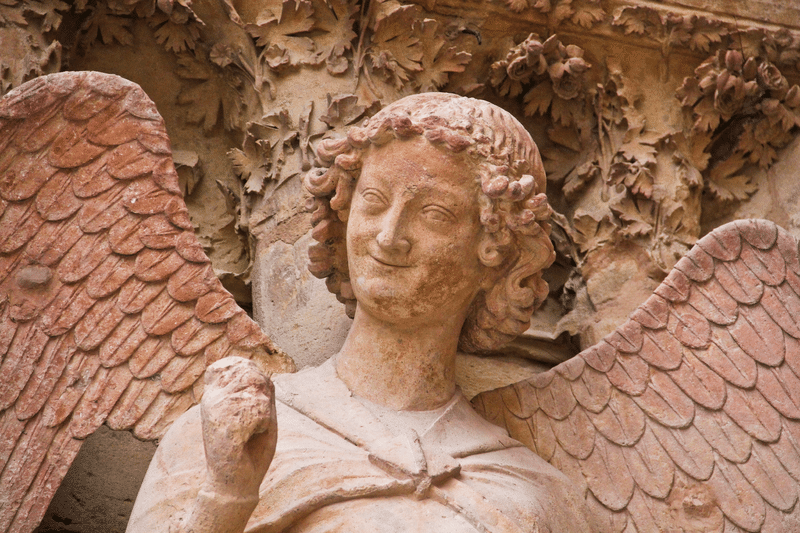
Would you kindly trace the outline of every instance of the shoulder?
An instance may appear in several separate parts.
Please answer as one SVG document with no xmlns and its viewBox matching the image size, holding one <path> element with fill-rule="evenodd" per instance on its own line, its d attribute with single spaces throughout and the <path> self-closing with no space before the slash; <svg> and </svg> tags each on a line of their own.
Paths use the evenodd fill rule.
<svg viewBox="0 0 800 533">
<path fill-rule="evenodd" d="M 461 459 L 461 479 L 511 514 L 523 516 L 530 514 L 547 524 L 551 531 L 582 533 L 596 531 L 584 497 L 561 471 L 524 446 L 517 446 L 473 455 Z"/>
</svg>

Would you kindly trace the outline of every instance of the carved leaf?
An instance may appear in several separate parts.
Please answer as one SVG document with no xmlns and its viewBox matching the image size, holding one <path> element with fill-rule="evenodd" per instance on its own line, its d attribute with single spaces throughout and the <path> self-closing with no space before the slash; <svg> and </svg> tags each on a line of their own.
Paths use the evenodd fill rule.
<svg viewBox="0 0 800 533">
<path fill-rule="evenodd" d="M 473 56 L 467 52 L 457 50 L 455 46 L 445 47 L 446 41 L 442 35 L 437 32 L 439 24 L 436 20 L 428 19 L 421 22 L 422 30 L 423 54 L 421 63 L 422 71 L 416 76 L 416 80 L 419 85 L 419 90 L 423 92 L 433 91 L 446 84 L 450 73 L 455 72 L 463 72 Z"/>
<path fill-rule="evenodd" d="M 700 88 L 697 78 L 693 77 L 686 77 L 681 86 L 676 93 L 676 95 L 680 100 L 683 106 L 692 106 L 704 95 Z"/>
<path fill-rule="evenodd" d="M 647 19 L 653 12 L 650 8 L 636 6 L 638 7 L 625 7 L 618 11 L 614 16 L 612 24 L 615 26 L 623 26 L 626 34 L 636 33 L 641 35 L 648 31 L 648 28 L 652 26 L 652 22 Z"/>
<path fill-rule="evenodd" d="M 313 39 L 316 46 L 317 62 L 326 61 L 327 69 L 331 74 L 342 74 L 347 70 L 349 62 L 345 56 L 346 51 L 351 49 L 353 41 L 358 36 L 353 30 L 354 18 L 359 8 L 358 3 L 351 0 L 312 0 L 314 11 L 314 30 L 325 32 L 320 35 L 314 35 Z"/>
<path fill-rule="evenodd" d="M 674 142 L 677 149 L 673 157 L 679 165 L 679 174 L 683 182 L 690 186 L 695 187 L 699 186 L 703 184 L 703 178 L 701 172 L 706 169 L 712 155 L 706 151 L 711 141 L 711 134 L 707 132 L 702 133 L 697 133 L 688 138 L 682 133 L 672 136 L 670 140 Z"/>
<path fill-rule="evenodd" d="M 707 98 L 703 98 L 694 108 L 694 112 L 697 117 L 694 126 L 694 130 L 701 132 L 712 130 L 715 130 L 720 123 L 721 117 L 720 113 L 714 108 L 713 99 Z"/>
<path fill-rule="evenodd" d="M 326 124 L 331 128 L 335 128 L 338 126 L 346 126 L 353 123 L 365 114 L 367 107 L 363 105 L 358 104 L 358 97 L 354 95 L 341 95 L 334 97 L 328 96 L 328 107 L 326 113 L 320 117 L 320 120 Z"/>
<path fill-rule="evenodd" d="M 376 22 L 367 53 L 375 68 L 384 72 L 392 82 L 395 88 L 399 90 L 410 80 L 412 73 L 422 71 L 423 47 L 419 39 L 420 22 L 416 6 L 406 5 L 395 9 Z"/>
<path fill-rule="evenodd" d="M 588 29 L 605 18 L 606 13 L 600 4 L 585 3 L 577 7 L 571 18 L 572 22 Z"/>
<path fill-rule="evenodd" d="M 270 166 L 267 175 L 271 180 L 285 179 L 299 171 L 300 169 L 290 169 L 294 172 L 282 172 L 284 165 L 287 161 L 287 156 L 295 152 L 295 147 L 299 134 L 298 129 L 293 125 L 286 108 L 269 114 L 258 121 L 248 124 L 248 135 L 254 139 L 255 144 L 263 154 L 264 163 Z M 249 192 L 260 191 L 263 186 L 263 182 L 259 183 L 260 171 L 250 175 L 246 187 Z"/>
<path fill-rule="evenodd" d="M 202 124 L 204 131 L 209 132 L 217 123 L 221 108 L 227 129 L 232 129 L 238 122 L 242 107 L 241 99 L 234 88 L 229 85 L 223 72 L 208 61 L 202 61 L 190 55 L 183 55 L 177 59 L 180 66 L 175 72 L 180 77 L 187 80 L 195 80 L 195 84 L 184 84 L 177 98 L 178 103 L 187 105 L 187 120 L 191 123 Z"/>
<path fill-rule="evenodd" d="M 555 182 L 565 180 L 565 184 L 564 189 L 565 195 L 569 198 L 579 191 L 592 176 L 590 174 L 580 173 L 576 170 L 576 161 L 577 157 L 576 153 L 566 149 L 556 148 L 552 148 L 545 153 L 544 165 L 547 172 L 548 178 Z"/>
<path fill-rule="evenodd" d="M 263 56 L 267 64 L 273 69 L 277 69 L 287 66 L 296 66 L 302 63 L 315 63 L 314 53 L 315 49 L 314 42 L 306 35 L 314 25 L 314 8 L 309 0 L 285 0 L 282 5 L 280 16 L 276 17 L 271 11 L 267 10 L 260 14 L 255 24 L 249 24 L 245 27 L 250 35 L 257 40 L 256 44 L 264 49 Z"/>
<path fill-rule="evenodd" d="M 533 8 L 537 9 L 543 13 L 547 13 L 551 11 L 552 7 L 552 3 L 551 0 L 533 0 Z"/>
<path fill-rule="evenodd" d="M 545 169 L 549 180 L 556 182 L 563 180 L 562 188 L 565 196 L 570 199 L 582 190 L 587 184 L 600 175 L 600 170 L 595 161 L 597 142 L 592 138 L 586 139 L 573 128 L 556 125 L 548 131 L 548 137 L 559 146 L 550 149 L 543 152 Z"/>
<path fill-rule="evenodd" d="M 23 13 L 29 13 L 36 17 L 41 19 L 41 31 L 46 33 L 58 28 L 62 19 L 62 15 L 58 12 L 70 9 L 70 5 L 60 0 L 38 0 L 22 2 L 20 6 L 16 0 L 7 0 L 2 3 L 6 6 L 12 6 L 19 5 Z"/>
<path fill-rule="evenodd" d="M 27 25 L 23 12 L 22 6 L 19 6 L 19 0 L 4 0 L 0 6 L 0 25 L 5 26 L 23 26 Z"/>
<path fill-rule="evenodd" d="M 97 4 L 94 8 L 91 15 L 84 24 L 82 28 L 83 32 L 81 39 L 82 43 L 87 46 L 100 38 L 104 44 L 109 45 L 115 41 L 120 44 L 125 45 L 133 45 L 133 35 L 130 30 L 133 20 L 129 18 L 118 16 L 112 13 L 106 5 L 102 4 Z"/>
<path fill-rule="evenodd" d="M 704 52 L 708 52 L 712 44 L 720 43 L 723 37 L 727 32 L 726 28 L 717 21 L 711 22 L 701 16 L 695 24 L 694 30 L 691 35 L 689 42 L 690 48 Z"/>
<path fill-rule="evenodd" d="M 561 1 L 557 3 L 552 15 L 555 22 L 555 24 L 559 24 L 563 21 L 568 19 L 574 15 L 576 11 L 573 7 L 572 2 L 565 1 Z"/>
<path fill-rule="evenodd" d="M 264 158 L 261 151 L 257 149 L 255 142 L 249 142 L 245 141 L 244 150 L 236 149 L 230 150 L 227 154 L 231 160 L 234 170 L 245 183 L 245 189 L 249 192 L 261 192 L 268 174 L 268 163 Z"/>
<path fill-rule="evenodd" d="M 657 151 L 654 145 L 657 140 L 658 135 L 651 132 L 643 132 L 637 129 L 634 135 L 626 135 L 626 137 L 632 137 L 632 139 L 626 142 L 620 148 L 620 153 L 629 160 L 634 161 L 638 161 L 644 164 L 654 164 Z"/>
<path fill-rule="evenodd" d="M 168 16 L 162 13 L 157 13 L 148 20 L 149 25 L 155 29 L 154 34 L 157 42 L 162 45 L 168 50 L 177 53 L 195 49 L 196 43 L 200 36 L 200 30 L 198 26 L 194 21 L 190 21 L 182 23 L 176 23 Z"/>
<path fill-rule="evenodd" d="M 714 166 L 710 172 L 709 179 L 706 185 L 710 193 L 720 200 L 724 201 L 745 200 L 757 190 L 757 186 L 751 182 L 748 176 L 736 173 L 743 167 L 745 160 L 743 154 L 735 153 L 730 157 Z"/>
<path fill-rule="evenodd" d="M 587 252 L 598 248 L 614 240 L 614 236 L 618 228 L 613 222 L 609 213 L 599 216 L 583 210 L 577 210 L 573 220 L 573 225 L 576 232 L 575 241 L 579 246 L 582 252 Z"/>
<path fill-rule="evenodd" d="M 769 121 L 771 126 L 775 127 L 778 126 L 786 133 L 795 126 L 798 121 L 796 113 L 785 106 L 778 99 L 768 98 L 762 102 L 761 106 Z"/>
<path fill-rule="evenodd" d="M 617 216 L 623 222 L 621 231 L 622 235 L 629 238 L 632 237 L 650 235 L 653 231 L 654 218 L 653 216 L 655 203 L 646 199 L 636 198 L 623 194 L 612 201 L 609 205 L 610 208 Z"/>
<path fill-rule="evenodd" d="M 561 97 L 552 99 L 551 110 L 551 115 L 554 121 L 565 126 L 570 126 L 580 121 L 583 117 L 583 101 L 579 98 L 573 98 L 569 100 L 565 100 Z"/>
<path fill-rule="evenodd" d="M 519 13 L 526 9 L 529 5 L 527 0 L 506 0 L 506 4 L 510 10 L 516 13 Z"/>
<path fill-rule="evenodd" d="M 546 81 L 536 85 L 525 95 L 524 100 L 526 102 L 525 113 L 528 116 L 532 116 L 535 114 L 545 114 L 550 107 L 554 94 L 551 83 Z"/>
<path fill-rule="evenodd" d="M 626 186 L 633 194 L 643 196 L 648 199 L 652 197 L 655 179 L 651 168 L 638 162 L 623 165 L 625 169 L 624 174 L 616 176 L 624 186 Z"/>
</svg>

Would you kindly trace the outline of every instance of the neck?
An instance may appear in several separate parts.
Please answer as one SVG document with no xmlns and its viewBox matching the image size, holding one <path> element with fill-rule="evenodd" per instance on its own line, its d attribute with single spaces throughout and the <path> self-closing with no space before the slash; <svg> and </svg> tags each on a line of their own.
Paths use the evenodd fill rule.
<svg viewBox="0 0 800 533">
<path fill-rule="evenodd" d="M 336 359 L 336 369 L 339 376 L 353 393 L 374 403 L 398 410 L 431 410 L 443 405 L 455 394 L 455 356 L 463 318 L 459 317 L 443 322 L 405 327 L 383 320 L 359 309 L 356 313 L 353 324 L 342 348 Z"/>
</svg>

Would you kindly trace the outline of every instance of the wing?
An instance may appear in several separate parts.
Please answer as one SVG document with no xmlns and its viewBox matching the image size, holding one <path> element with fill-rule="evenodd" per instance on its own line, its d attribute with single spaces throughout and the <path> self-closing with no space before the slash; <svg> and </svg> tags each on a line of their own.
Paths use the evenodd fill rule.
<svg viewBox="0 0 800 533">
<path fill-rule="evenodd" d="M 230 354 L 256 359 L 266 371 L 291 371 L 293 362 L 277 350 L 222 287 L 196 237 L 178 185 L 165 126 L 154 105 L 137 85 L 106 74 L 71 72 L 39 78 L 9 93 L 0 103 L 0 531 L 29 532 L 37 526 L 84 439 L 105 422 L 114 429 L 131 429 L 138 438 L 153 439 L 161 436 L 172 422 L 202 395 L 202 373 L 208 364 Z"/>
<path fill-rule="evenodd" d="M 767 221 L 740 221 L 721 227 L 699 241 L 650 297 L 616 332 L 574 358 L 530 380 L 482 394 L 473 402 L 476 408 L 567 475 L 584 490 L 589 506 L 602 521 L 603 531 L 771 532 L 800 530 L 800 423 L 800 264 L 796 239 Z"/>
</svg>

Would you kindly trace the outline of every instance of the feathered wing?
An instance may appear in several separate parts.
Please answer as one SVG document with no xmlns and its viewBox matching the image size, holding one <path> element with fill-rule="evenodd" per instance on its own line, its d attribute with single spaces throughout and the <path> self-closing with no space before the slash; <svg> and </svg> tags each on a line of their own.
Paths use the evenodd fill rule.
<svg viewBox="0 0 800 533">
<path fill-rule="evenodd" d="M 0 531 L 29 532 L 37 526 L 84 439 L 105 422 L 114 429 L 132 429 L 137 438 L 152 439 L 161 436 L 172 421 L 200 398 L 204 367 L 223 356 L 239 355 L 257 360 L 266 371 L 289 371 L 294 363 L 277 349 L 222 287 L 196 237 L 180 192 L 164 125 L 153 104 L 138 86 L 113 75 L 72 72 L 39 78 L 16 89 L 0 100 Z"/>
<path fill-rule="evenodd" d="M 800 295 L 800 264 L 797 240 L 770 222 L 750 220 L 727 224 L 701 239 L 642 306 L 615 332 L 574 358 L 529 380 L 482 394 L 472 401 L 476 408 L 567 475 L 584 490 L 589 507 L 602 522 L 603 531 L 648 533 L 662 531 L 710 532 L 715 531 L 779 532 L 800 530 Z"/>
</svg>

